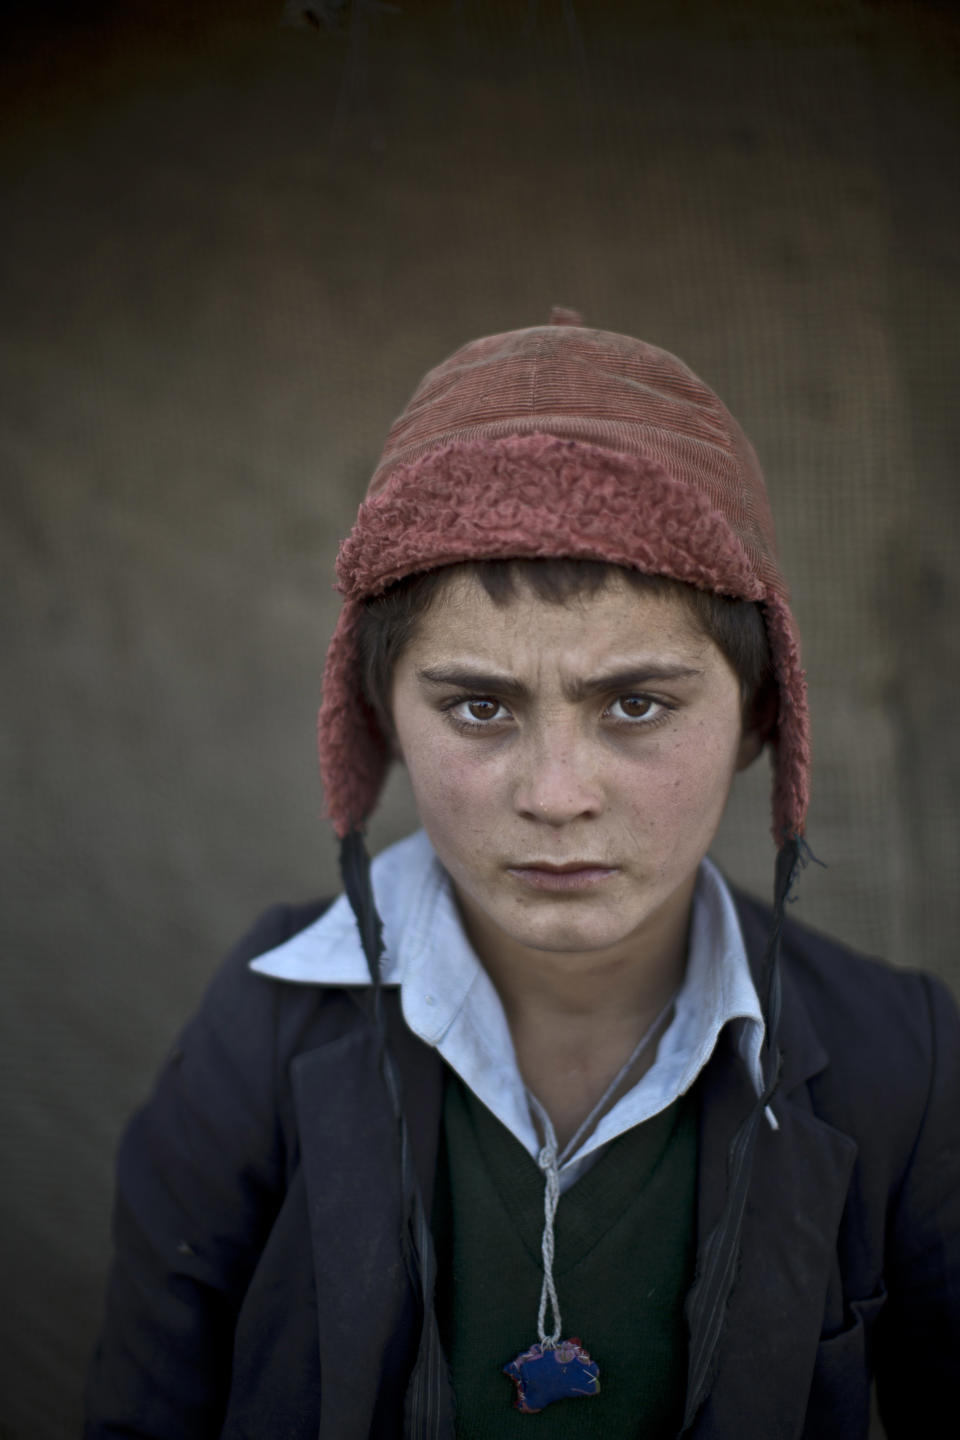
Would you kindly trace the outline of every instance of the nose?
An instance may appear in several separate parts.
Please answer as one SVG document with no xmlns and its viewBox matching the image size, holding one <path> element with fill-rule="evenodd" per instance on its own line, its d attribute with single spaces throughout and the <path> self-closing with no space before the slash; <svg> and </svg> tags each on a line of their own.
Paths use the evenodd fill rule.
<svg viewBox="0 0 960 1440">
<path fill-rule="evenodd" d="M 604 793 L 596 756 L 589 753 L 590 747 L 577 735 L 561 726 L 529 738 L 517 756 L 517 771 L 514 792 L 515 809 L 520 816 L 556 826 L 565 825 L 576 819 L 592 818 L 600 814 L 604 806 Z"/>
</svg>

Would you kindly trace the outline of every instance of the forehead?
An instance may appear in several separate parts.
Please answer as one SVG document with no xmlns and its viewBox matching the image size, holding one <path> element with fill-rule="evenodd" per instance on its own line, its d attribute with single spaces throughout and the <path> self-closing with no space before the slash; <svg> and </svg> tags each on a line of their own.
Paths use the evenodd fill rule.
<svg viewBox="0 0 960 1440">
<path fill-rule="evenodd" d="M 614 571 L 600 589 L 556 601 L 540 597 L 519 579 L 512 595 L 494 602 L 476 575 L 454 570 L 439 586 L 427 611 L 421 617 L 409 648 L 420 665 L 433 653 L 463 652 L 503 659 L 534 656 L 559 647 L 569 664 L 588 666 L 609 652 L 652 655 L 668 653 L 689 658 L 717 650 L 681 593 L 639 590 Z"/>
</svg>

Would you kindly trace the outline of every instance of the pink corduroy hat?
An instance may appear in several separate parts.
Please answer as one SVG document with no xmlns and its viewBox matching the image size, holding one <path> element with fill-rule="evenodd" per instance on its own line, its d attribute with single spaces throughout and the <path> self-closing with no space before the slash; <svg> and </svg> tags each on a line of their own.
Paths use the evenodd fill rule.
<svg viewBox="0 0 960 1440">
<path fill-rule="evenodd" d="M 606 561 L 758 603 L 765 619 L 779 694 L 777 722 L 770 741 L 773 757 L 773 830 L 778 846 L 802 837 L 808 799 L 810 758 L 808 712 L 797 632 L 776 553 L 775 535 L 762 472 L 751 444 L 719 398 L 679 358 L 625 335 L 583 327 L 575 312 L 556 309 L 550 324 L 482 338 L 467 344 L 426 375 L 392 429 L 355 524 L 337 556 L 337 579 L 344 603 L 327 655 L 318 728 L 319 758 L 328 814 L 339 837 L 363 827 L 377 802 L 391 758 L 388 741 L 364 695 L 355 634 L 364 603 L 403 577 L 471 560 L 565 557 Z"/>
</svg>

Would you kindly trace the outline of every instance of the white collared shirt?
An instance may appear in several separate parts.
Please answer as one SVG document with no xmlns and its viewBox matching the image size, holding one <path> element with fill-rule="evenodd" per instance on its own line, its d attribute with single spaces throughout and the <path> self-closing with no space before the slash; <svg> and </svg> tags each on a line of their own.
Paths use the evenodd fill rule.
<svg viewBox="0 0 960 1440">
<path fill-rule="evenodd" d="M 408 1027 L 438 1053 L 535 1159 L 540 1147 L 501 1000 L 463 931 L 449 879 L 422 830 L 378 855 L 372 866 L 372 885 L 384 932 L 383 983 L 399 987 L 403 1013 Z M 561 1190 L 567 1189 L 613 1139 L 663 1110 L 690 1089 L 708 1060 L 726 1023 L 733 1024 L 736 1044 L 758 1093 L 762 1090 L 761 1054 L 763 1021 L 734 904 L 724 880 L 709 860 L 701 862 L 694 895 L 687 968 L 670 1023 L 660 1040 L 652 1066 L 609 1110 L 560 1170 Z M 295 983 L 362 986 L 371 982 L 350 903 L 343 895 L 316 922 L 250 964 L 260 974 Z"/>
</svg>

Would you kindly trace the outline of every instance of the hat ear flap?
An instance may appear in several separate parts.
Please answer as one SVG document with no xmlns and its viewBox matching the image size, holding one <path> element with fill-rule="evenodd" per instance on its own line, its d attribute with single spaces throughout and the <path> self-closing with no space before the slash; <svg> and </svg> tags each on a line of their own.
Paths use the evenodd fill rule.
<svg viewBox="0 0 960 1440">
<path fill-rule="evenodd" d="M 355 598 L 345 600 L 328 650 L 323 679 L 323 697 L 318 716 L 318 756 L 325 797 L 325 810 L 341 840 L 354 829 L 361 829 L 375 807 L 390 764 L 391 746 L 373 709 L 364 698 L 357 643 L 357 631 L 362 605 Z"/>
</svg>

